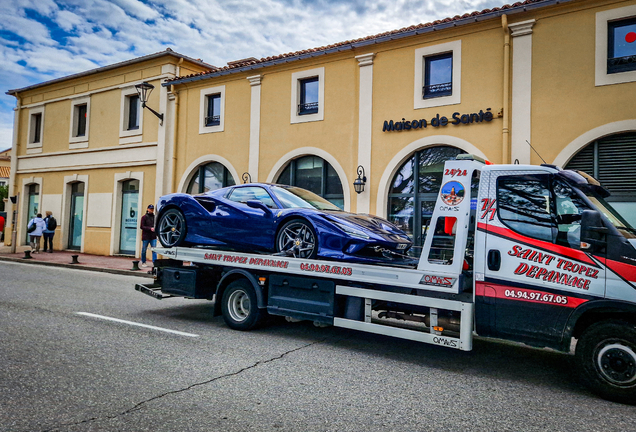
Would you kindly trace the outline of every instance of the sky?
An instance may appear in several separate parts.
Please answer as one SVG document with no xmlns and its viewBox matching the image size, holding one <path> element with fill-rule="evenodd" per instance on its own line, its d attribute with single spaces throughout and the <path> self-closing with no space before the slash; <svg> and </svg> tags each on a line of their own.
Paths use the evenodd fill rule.
<svg viewBox="0 0 636 432">
<path fill-rule="evenodd" d="M 216 66 L 224 66 L 228 62 L 249 57 L 261 58 L 345 41 L 505 4 L 501 0 L 157 0 L 0 0 L 1 19 L 0 26 L 0 150 L 11 147 L 15 98 L 4 93 L 11 90 L 164 50 L 169 47 L 177 52 Z"/>
</svg>

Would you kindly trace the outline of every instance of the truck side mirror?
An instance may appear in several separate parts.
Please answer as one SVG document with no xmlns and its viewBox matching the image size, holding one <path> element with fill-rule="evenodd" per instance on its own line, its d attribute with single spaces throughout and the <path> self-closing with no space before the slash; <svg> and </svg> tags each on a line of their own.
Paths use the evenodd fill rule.
<svg viewBox="0 0 636 432">
<path fill-rule="evenodd" d="M 584 210 L 581 215 L 581 223 L 580 248 L 583 250 L 588 250 L 594 247 L 604 247 L 606 242 L 604 236 L 609 231 L 607 227 L 605 227 L 601 214 L 595 210 Z"/>
<path fill-rule="evenodd" d="M 271 216 L 272 214 L 271 210 L 270 210 L 265 204 L 258 200 L 248 200 L 246 203 L 248 207 L 258 209 L 260 209 L 264 211 L 266 216 Z"/>
</svg>

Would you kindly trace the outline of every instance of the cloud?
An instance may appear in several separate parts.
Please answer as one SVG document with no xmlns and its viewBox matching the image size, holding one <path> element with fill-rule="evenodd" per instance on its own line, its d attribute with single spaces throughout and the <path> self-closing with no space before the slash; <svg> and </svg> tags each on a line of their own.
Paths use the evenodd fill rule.
<svg viewBox="0 0 636 432">
<path fill-rule="evenodd" d="M 0 80 L 6 89 L 13 89 L 164 50 L 169 47 L 178 52 L 221 67 L 230 61 L 253 56 L 259 58 L 355 39 L 416 24 L 501 5 L 499 1 L 485 0 L 167 0 L 15 0 L 3 2 L 3 18 L 0 22 Z M 0 132 L 12 128 L 14 98 L 0 95 Z"/>
</svg>

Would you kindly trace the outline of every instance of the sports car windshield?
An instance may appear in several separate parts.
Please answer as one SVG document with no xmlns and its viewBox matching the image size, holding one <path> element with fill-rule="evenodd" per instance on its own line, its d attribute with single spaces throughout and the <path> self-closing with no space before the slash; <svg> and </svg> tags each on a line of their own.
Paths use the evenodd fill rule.
<svg viewBox="0 0 636 432">
<path fill-rule="evenodd" d="M 311 208 L 319 210 L 327 210 L 340 211 L 342 210 L 335 205 L 321 197 L 309 191 L 300 188 L 292 187 L 285 187 L 273 186 L 271 189 L 278 199 L 284 208 Z"/>
</svg>

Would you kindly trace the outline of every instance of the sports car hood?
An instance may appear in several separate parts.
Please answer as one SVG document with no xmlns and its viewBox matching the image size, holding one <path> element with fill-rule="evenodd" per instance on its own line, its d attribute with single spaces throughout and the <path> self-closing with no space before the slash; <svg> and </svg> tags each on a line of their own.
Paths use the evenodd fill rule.
<svg viewBox="0 0 636 432">
<path fill-rule="evenodd" d="M 400 236 L 407 240 L 408 236 L 390 222 L 376 216 L 364 214 L 357 214 L 342 212 L 323 211 L 327 218 L 336 222 L 345 221 L 345 222 L 365 229 L 373 233 L 382 234 L 391 234 Z"/>
</svg>

